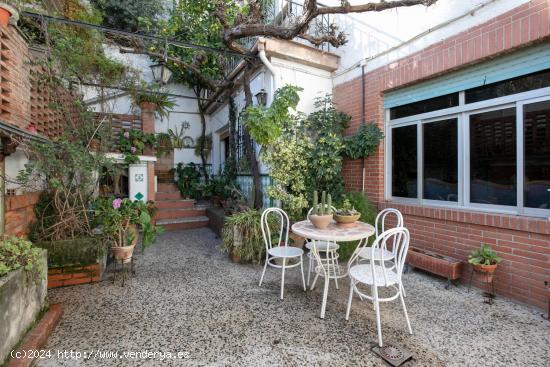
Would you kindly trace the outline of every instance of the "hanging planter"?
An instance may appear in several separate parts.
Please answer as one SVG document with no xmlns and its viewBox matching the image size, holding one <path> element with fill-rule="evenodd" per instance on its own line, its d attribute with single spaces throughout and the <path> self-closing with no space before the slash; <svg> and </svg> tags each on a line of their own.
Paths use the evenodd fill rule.
<svg viewBox="0 0 550 367">
<path fill-rule="evenodd" d="M 10 17 L 12 23 L 16 23 L 19 19 L 19 13 L 15 7 L 4 2 L 0 2 L 0 24 L 5 27 L 9 26 L 10 21 Z"/>
</svg>

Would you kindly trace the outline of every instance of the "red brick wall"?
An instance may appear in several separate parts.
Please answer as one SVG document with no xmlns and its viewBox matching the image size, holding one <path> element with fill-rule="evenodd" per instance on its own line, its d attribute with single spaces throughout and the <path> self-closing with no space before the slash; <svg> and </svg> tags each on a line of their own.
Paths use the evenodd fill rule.
<svg viewBox="0 0 550 367">
<path fill-rule="evenodd" d="M 5 228 L 5 232 L 7 235 L 28 236 L 29 224 L 35 220 L 34 207 L 38 200 L 40 193 L 30 193 L 26 194 L 6 197 Z"/>
<path fill-rule="evenodd" d="M 402 206 L 384 202 L 384 148 L 382 143 L 376 154 L 366 159 L 365 191 L 380 208 L 390 205 L 396 206 L 404 212 L 406 225 L 412 233 L 411 245 L 427 248 L 465 260 L 469 252 L 484 242 L 493 245 L 504 259 L 495 279 L 498 293 L 541 307 L 545 307 L 549 294 L 544 285 L 545 280 L 550 280 L 550 223 L 539 219 L 514 216 L 500 216 L 456 210 Z M 384 130 L 383 93 L 395 88 L 413 84 L 526 47 L 538 42 L 547 41 L 550 35 L 549 22 L 549 0 L 533 0 L 487 22 L 434 44 L 418 52 L 385 66 L 367 73 L 365 77 L 365 122 L 375 122 Z M 361 76 L 335 87 L 333 91 L 334 98 L 338 107 L 353 117 L 346 134 L 352 134 L 361 122 Z M 342 169 L 347 190 L 361 191 L 362 186 L 362 162 L 346 160 Z"/>
<path fill-rule="evenodd" d="M 29 78 L 30 65 L 29 52 L 26 43 L 19 32 L 12 26 L 5 27 L 0 25 L 0 100 L 0 120 L 13 124 L 21 128 L 26 128 L 30 120 L 30 103 L 29 98 L 31 86 Z"/>
</svg>

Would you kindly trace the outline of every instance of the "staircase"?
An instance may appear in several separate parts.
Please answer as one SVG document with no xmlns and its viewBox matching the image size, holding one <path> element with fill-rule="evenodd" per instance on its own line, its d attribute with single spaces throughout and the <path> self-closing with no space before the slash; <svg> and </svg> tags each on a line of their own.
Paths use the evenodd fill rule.
<svg viewBox="0 0 550 367">
<path fill-rule="evenodd" d="M 205 212 L 206 206 L 197 205 L 194 199 L 182 199 L 179 190 L 175 184 L 171 183 L 158 183 L 156 197 L 156 206 L 158 209 L 155 217 L 157 224 L 162 226 L 167 231 L 207 227 L 209 220 Z"/>
</svg>

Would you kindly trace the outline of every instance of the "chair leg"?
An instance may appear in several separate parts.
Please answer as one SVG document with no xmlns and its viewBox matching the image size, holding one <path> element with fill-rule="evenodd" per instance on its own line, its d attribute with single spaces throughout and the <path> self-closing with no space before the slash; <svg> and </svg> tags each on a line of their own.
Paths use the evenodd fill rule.
<svg viewBox="0 0 550 367">
<path fill-rule="evenodd" d="M 322 303 L 321 315 L 321 319 L 324 319 L 326 309 L 326 305 L 327 301 L 328 291 L 330 280 L 330 279 L 327 273 L 325 273 L 325 277 L 324 288 Z"/>
<path fill-rule="evenodd" d="M 334 280 L 336 289 L 339 289 L 338 284 L 337 276 L 336 269 L 337 271 L 336 264 L 336 256 L 335 258 L 336 252 L 334 251 L 331 252 L 333 270 L 334 276 Z"/>
<path fill-rule="evenodd" d="M 404 287 L 403 286 L 401 282 L 399 285 L 401 293 L 403 296 L 403 297 L 407 297 L 405 291 Z"/>
<path fill-rule="evenodd" d="M 353 294 L 354 290 L 354 286 L 353 279 L 350 279 L 350 290 L 348 302 L 346 314 L 345 319 L 348 320 L 349 320 L 349 316 L 352 303 Z"/>
<path fill-rule="evenodd" d="M 406 321 L 409 333 L 412 335 L 413 334 L 408 315 L 406 307 L 403 296 L 403 294 L 400 294 L 400 298 L 403 309 L 405 316 Z"/>
<path fill-rule="evenodd" d="M 268 257 L 266 257 L 266 259 L 263 271 L 261 277 L 259 284 L 259 286 L 261 286 L 266 270 L 266 269 L 268 265 Z"/>
<path fill-rule="evenodd" d="M 306 291 L 306 286 L 304 274 L 303 265 L 303 257 L 301 254 L 300 259 L 300 263 L 301 273 L 303 285 L 304 291 Z"/>
<path fill-rule="evenodd" d="M 373 287 L 374 291 L 374 302 L 376 317 L 377 326 L 378 340 L 379 347 L 383 347 L 382 333 L 381 328 L 380 307 L 378 296 L 377 287 L 375 286 Z"/>
<path fill-rule="evenodd" d="M 283 300 L 284 288 L 284 278 L 285 274 L 286 258 L 283 258 L 282 272 L 281 287 L 281 293 L 280 297 L 282 301 Z"/>
<path fill-rule="evenodd" d="M 308 271 L 307 284 L 308 288 L 310 284 L 310 278 L 312 270 L 312 259 L 308 254 Z"/>
<path fill-rule="evenodd" d="M 315 288 L 316 282 L 319 276 L 318 272 L 317 274 L 316 272 L 314 279 L 310 288 L 310 290 L 313 290 Z"/>
</svg>

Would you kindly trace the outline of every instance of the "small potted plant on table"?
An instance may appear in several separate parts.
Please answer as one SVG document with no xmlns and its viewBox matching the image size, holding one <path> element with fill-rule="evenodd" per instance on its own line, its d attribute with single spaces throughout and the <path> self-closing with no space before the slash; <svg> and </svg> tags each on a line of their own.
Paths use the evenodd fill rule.
<svg viewBox="0 0 550 367">
<path fill-rule="evenodd" d="M 313 196 L 313 203 L 312 210 L 308 218 L 316 228 L 320 229 L 324 229 L 328 227 L 333 218 L 332 207 L 332 202 L 330 193 L 327 195 L 325 191 L 322 192 L 321 199 L 321 204 L 318 203 L 318 195 L 317 191 L 314 191 Z"/>
<path fill-rule="evenodd" d="M 492 248 L 487 244 L 482 244 L 480 248 L 471 252 L 468 262 L 473 266 L 475 271 L 486 275 L 487 283 L 492 282 L 494 274 L 498 265 L 502 260 Z"/>
<path fill-rule="evenodd" d="M 337 209 L 334 215 L 334 219 L 338 226 L 347 228 L 355 226 L 361 215 L 361 213 L 356 210 L 352 205 L 348 199 L 345 199 L 340 209 Z"/>
</svg>

